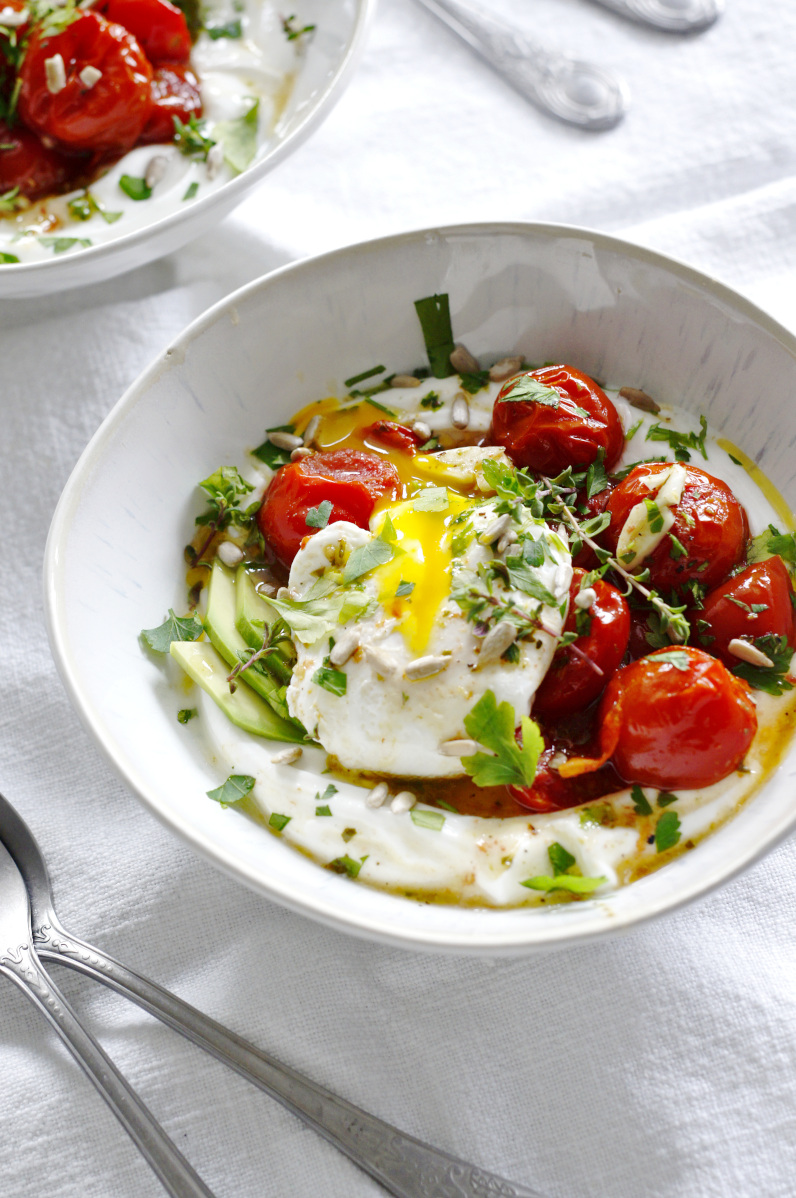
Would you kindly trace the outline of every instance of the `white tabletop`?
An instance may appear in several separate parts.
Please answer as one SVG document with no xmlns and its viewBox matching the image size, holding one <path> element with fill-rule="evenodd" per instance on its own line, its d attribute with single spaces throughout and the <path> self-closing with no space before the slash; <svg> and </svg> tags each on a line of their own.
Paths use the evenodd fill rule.
<svg viewBox="0 0 796 1198">
<path fill-rule="evenodd" d="M 558 1198 L 791 1198 L 796 1172 L 796 845 L 792 839 L 744 876 L 700 904 L 630 935 L 525 961 L 414 955 L 335 934 L 244 890 L 173 839 L 121 784 L 73 714 L 53 667 L 43 624 L 40 572 L 48 521 L 72 466 L 102 418 L 149 360 L 206 306 L 253 278 L 297 257 L 406 228 L 480 220 L 549 219 L 607 230 L 674 255 L 745 291 L 796 327 L 792 274 L 796 266 L 796 10 L 790 0 L 730 0 L 717 26 L 693 38 L 670 36 L 639 28 L 585 0 L 492 1 L 491 10 L 553 44 L 617 68 L 629 82 L 633 107 L 612 133 L 587 134 L 550 121 L 517 96 L 412 0 L 382 0 L 359 72 L 324 126 L 217 230 L 174 255 L 106 284 L 38 300 L 0 303 L 3 588 L 0 606 L 0 787 L 25 816 L 46 849 L 63 923 L 343 1095 L 426 1140 Z M 59 968 L 62 988 L 219 1198 L 362 1198 L 382 1192 L 377 1185 L 279 1106 L 122 999 Z M 5 981 L 0 989 L 0 1192 L 12 1198 L 155 1198 L 163 1191 L 100 1099 L 26 1000 Z"/>
</svg>

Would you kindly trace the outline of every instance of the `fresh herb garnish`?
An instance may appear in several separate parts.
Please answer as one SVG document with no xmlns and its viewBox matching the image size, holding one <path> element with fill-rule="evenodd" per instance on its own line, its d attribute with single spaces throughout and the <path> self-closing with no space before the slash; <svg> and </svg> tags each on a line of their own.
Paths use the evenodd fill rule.
<svg viewBox="0 0 796 1198">
<path fill-rule="evenodd" d="M 771 556 L 779 556 L 793 569 L 796 565 L 796 532 L 781 533 L 775 526 L 770 524 L 764 532 L 753 538 L 747 560 L 752 563 L 764 560 Z"/>
<path fill-rule="evenodd" d="M 381 537 L 376 537 L 352 552 L 344 569 L 342 580 L 344 584 L 349 583 L 361 577 L 377 567 L 392 559 L 395 552 L 393 546 Z"/>
<path fill-rule="evenodd" d="M 401 580 L 396 590 L 395 595 L 396 598 L 404 598 L 410 596 L 414 590 L 415 584 L 414 582 L 409 582 Z"/>
<path fill-rule="evenodd" d="M 672 650 L 650 656 L 647 660 L 653 663 L 664 663 L 672 665 L 681 672 L 687 672 L 689 668 L 689 658 L 687 653 L 682 650 Z"/>
<path fill-rule="evenodd" d="M 658 793 L 657 800 L 657 806 L 660 808 L 664 808 L 678 801 L 679 796 L 669 791 L 663 790 Z"/>
<path fill-rule="evenodd" d="M 19 257 L 11 253 L 4 251 L 0 251 L 0 263 L 5 264 L 12 264 L 19 263 L 20 261 Z"/>
<path fill-rule="evenodd" d="M 239 39 L 243 37 L 242 20 L 238 18 L 229 21 L 223 24 L 212 26 L 205 26 L 206 31 L 211 40 L 228 39 Z"/>
<path fill-rule="evenodd" d="M 332 814 L 330 807 L 327 805 L 321 805 L 316 807 L 315 812 L 316 817 L 330 817 Z"/>
<path fill-rule="evenodd" d="M 561 874 L 565 874 L 570 868 L 576 864 L 576 857 L 570 853 L 558 842 L 555 842 L 548 847 L 548 856 L 552 866 L 555 875 Z"/>
<path fill-rule="evenodd" d="M 631 789 L 631 799 L 636 813 L 643 816 L 647 816 L 652 814 L 652 808 L 641 787 L 635 784 Z"/>
<path fill-rule="evenodd" d="M 188 122 L 183 123 L 178 116 L 173 116 L 174 132 L 174 143 L 182 154 L 193 159 L 204 161 L 215 144 L 215 140 L 205 134 L 206 121 L 191 114 Z"/>
<path fill-rule="evenodd" d="M 678 843 L 681 837 L 679 816 L 673 811 L 666 810 L 658 819 L 654 833 L 656 849 L 658 853 L 664 852 Z"/>
<path fill-rule="evenodd" d="M 490 379 L 488 370 L 483 371 L 459 373 L 459 376 L 462 389 L 470 394 L 475 394 L 481 390 L 489 386 Z"/>
<path fill-rule="evenodd" d="M 545 385 L 528 374 L 518 375 L 501 396 L 501 402 L 507 401 L 516 402 L 534 402 L 554 409 L 558 408 L 562 398 L 556 389 Z"/>
<path fill-rule="evenodd" d="M 743 679 L 755 689 L 777 696 L 794 689 L 793 684 L 787 677 L 788 671 L 793 654 L 786 637 L 769 633 L 754 639 L 754 646 L 773 662 L 771 667 L 757 666 L 741 661 L 732 666 L 732 673 Z"/>
<path fill-rule="evenodd" d="M 37 239 L 41 245 L 46 248 L 52 248 L 55 254 L 66 252 L 78 245 L 85 248 L 92 246 L 92 242 L 89 238 L 41 236 Z"/>
<path fill-rule="evenodd" d="M 80 221 L 88 221 L 96 212 L 107 224 L 112 224 L 119 220 L 123 215 L 122 211 L 110 211 L 94 197 L 90 191 L 86 190 L 82 194 L 69 201 L 68 208 L 73 219 Z"/>
<path fill-rule="evenodd" d="M 344 380 L 344 385 L 347 389 L 357 385 L 357 384 L 377 375 L 385 372 L 386 368 L 384 365 L 378 365 L 348 379 Z"/>
<path fill-rule="evenodd" d="M 292 41 L 297 39 L 306 34 L 312 33 L 316 27 L 314 24 L 308 24 L 300 28 L 294 27 L 293 23 L 296 19 L 296 15 L 294 14 L 282 19 L 282 27 L 288 41 Z"/>
<path fill-rule="evenodd" d="M 560 874 L 553 877 L 547 876 L 538 876 L 524 880 L 521 885 L 539 891 L 550 892 L 558 890 L 575 894 L 590 894 L 607 881 L 606 877 L 602 876 L 597 878 Z"/>
<path fill-rule="evenodd" d="M 428 297 L 415 301 L 415 306 L 421 327 L 432 373 L 436 378 L 445 378 L 451 375 L 450 356 L 455 348 L 453 337 L 449 306 L 449 298 L 447 293 Z"/>
<path fill-rule="evenodd" d="M 324 500 L 316 507 L 310 508 L 307 512 L 305 520 L 307 526 L 318 529 L 322 529 L 327 526 L 333 506 L 331 500 Z"/>
<path fill-rule="evenodd" d="M 359 861 L 353 859 L 346 854 L 329 862 L 326 868 L 338 874 L 344 874 L 353 879 L 357 878 L 362 867 L 367 859 L 368 855 L 363 856 Z"/>
<path fill-rule="evenodd" d="M 268 826 L 278 831 L 282 832 L 289 822 L 290 822 L 292 817 L 278 813 L 272 813 L 269 818 L 268 822 Z"/>
<path fill-rule="evenodd" d="M 346 694 L 347 684 L 347 677 L 345 673 L 330 665 L 327 657 L 322 665 L 316 670 L 312 679 L 315 683 L 333 695 L 340 696 Z"/>
<path fill-rule="evenodd" d="M 224 783 L 219 787 L 207 792 L 207 796 L 225 806 L 232 805 L 247 796 L 255 785 L 256 778 L 249 775 L 230 775 Z"/>
<path fill-rule="evenodd" d="M 444 402 L 437 393 L 432 391 L 426 394 L 420 401 L 420 407 L 424 409 L 437 410 L 443 406 Z"/>
<path fill-rule="evenodd" d="M 169 648 L 172 641 L 196 641 L 203 632 L 203 624 L 193 616 L 177 617 L 172 609 L 169 609 L 168 616 L 164 623 L 155 628 L 143 630 L 140 635 L 144 642 L 152 651 L 165 654 L 169 652 Z"/>
<path fill-rule="evenodd" d="M 177 714 L 177 719 L 180 724 L 185 725 L 193 718 L 197 716 L 197 709 L 189 709 L 180 709 Z"/>
<path fill-rule="evenodd" d="M 691 458 L 690 450 L 695 450 L 701 453 L 703 459 L 707 460 L 707 454 L 705 446 L 705 439 L 707 431 L 707 423 L 704 416 L 700 416 L 700 432 L 681 433 L 659 424 L 652 425 L 647 432 L 646 440 L 656 442 L 666 442 L 674 452 L 675 460 L 682 462 L 688 462 Z"/>
<path fill-rule="evenodd" d="M 509 785 L 531 786 L 535 777 L 537 762 L 544 745 L 538 726 L 528 717 L 522 714 L 520 721 L 522 744 L 518 744 L 515 734 L 516 720 L 514 710 L 508 702 L 497 703 L 494 693 L 489 689 L 464 718 L 464 725 L 467 735 L 494 754 L 480 753 L 462 759 L 462 765 L 478 786 Z"/>
<path fill-rule="evenodd" d="M 136 177 L 127 174 L 123 174 L 119 180 L 119 187 L 128 197 L 134 201 L 143 201 L 149 199 L 152 194 L 152 188 L 148 186 L 144 178 Z"/>
<path fill-rule="evenodd" d="M 257 137 L 259 114 L 259 100 L 256 100 L 244 115 L 236 120 L 217 122 L 213 130 L 217 140 L 222 143 L 225 161 L 236 174 L 242 173 L 254 160 L 257 150 Z"/>
<path fill-rule="evenodd" d="M 199 182 L 194 180 L 189 185 L 182 198 L 184 202 L 192 199 L 197 195 L 199 188 Z"/>
<path fill-rule="evenodd" d="M 417 511 L 436 512 L 446 510 L 449 506 L 448 492 L 446 487 L 430 486 L 422 489 L 412 497 L 412 506 Z"/>
<path fill-rule="evenodd" d="M 439 831 L 443 826 L 445 822 L 445 816 L 439 811 L 424 809 L 420 809 L 413 807 L 409 812 L 412 822 L 417 826 Z"/>
</svg>

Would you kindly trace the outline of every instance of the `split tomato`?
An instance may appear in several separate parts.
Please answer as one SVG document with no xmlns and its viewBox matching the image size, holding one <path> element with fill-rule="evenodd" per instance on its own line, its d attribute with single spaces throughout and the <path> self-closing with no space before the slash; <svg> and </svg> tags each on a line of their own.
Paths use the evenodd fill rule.
<svg viewBox="0 0 796 1198">
<path fill-rule="evenodd" d="M 784 636 L 791 648 L 796 648 L 796 629 L 794 623 L 793 593 L 788 572 L 781 558 L 774 556 L 764 561 L 753 564 L 709 592 L 705 598 L 703 608 L 692 612 L 691 619 L 696 641 L 729 666 L 737 664 L 739 658 L 730 652 L 728 646 L 733 639 L 742 639 L 752 643 L 756 638 L 769 634 L 779 637 Z"/>
</svg>

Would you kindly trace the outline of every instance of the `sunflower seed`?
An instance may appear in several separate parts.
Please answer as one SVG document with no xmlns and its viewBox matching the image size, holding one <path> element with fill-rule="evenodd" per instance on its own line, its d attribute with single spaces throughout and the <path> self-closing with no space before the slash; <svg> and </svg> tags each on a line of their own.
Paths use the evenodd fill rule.
<svg viewBox="0 0 796 1198">
<path fill-rule="evenodd" d="M 291 451 L 290 458 L 291 456 L 291 461 L 296 461 L 309 456 L 312 456 L 314 451 L 306 446 L 299 446 Z"/>
<path fill-rule="evenodd" d="M 463 392 L 458 392 L 454 398 L 451 408 L 451 422 L 455 428 L 462 430 L 468 427 L 470 420 L 470 411 L 469 404 Z"/>
<path fill-rule="evenodd" d="M 345 631 L 336 642 L 329 655 L 331 664 L 336 667 L 344 665 L 359 646 L 359 633 L 358 629 L 354 628 Z"/>
<path fill-rule="evenodd" d="M 390 804 L 390 810 L 395 814 L 399 814 L 406 813 L 414 807 L 417 801 L 416 797 L 411 791 L 400 791 L 392 800 Z"/>
<path fill-rule="evenodd" d="M 374 788 L 370 790 L 365 800 L 366 806 L 370 808 L 377 808 L 381 807 L 389 796 L 389 789 L 386 783 L 380 782 Z"/>
<path fill-rule="evenodd" d="M 522 365 L 523 360 L 522 356 L 513 356 L 502 359 L 491 367 L 489 371 L 489 377 L 492 382 L 502 382 L 519 372 Z"/>
<path fill-rule="evenodd" d="M 300 758 L 303 753 L 303 749 L 299 746 L 293 745 L 278 752 L 271 757 L 271 764 L 286 765 L 292 764 Z"/>
<path fill-rule="evenodd" d="M 765 668 L 774 668 L 774 662 L 764 653 L 754 645 L 740 638 L 733 638 L 727 646 L 729 652 L 741 660 L 752 665 Z"/>
<path fill-rule="evenodd" d="M 412 375 L 395 374 L 390 381 L 391 388 L 400 388 L 409 387 L 414 388 L 420 385 L 421 380 Z"/>
<path fill-rule="evenodd" d="M 477 537 L 478 542 L 484 545 L 490 545 L 504 536 L 512 524 L 512 515 L 507 513 L 491 521 L 483 531 Z"/>
<path fill-rule="evenodd" d="M 416 659 L 407 666 L 403 675 L 410 681 L 420 680 L 434 675 L 447 668 L 450 663 L 450 657 L 428 655 Z"/>
<path fill-rule="evenodd" d="M 516 641 L 518 631 L 516 626 L 505 620 L 491 629 L 483 639 L 477 663 L 476 670 L 499 661 L 505 651 Z"/>
<path fill-rule="evenodd" d="M 497 554 L 502 555 L 514 544 L 518 542 L 518 536 L 516 532 L 513 528 L 509 528 L 500 539 L 497 545 L 496 550 Z"/>
<path fill-rule="evenodd" d="M 303 434 L 303 440 L 305 445 L 310 445 L 314 442 L 321 424 L 321 419 L 320 415 L 316 415 L 311 418 L 306 427 Z"/>
<path fill-rule="evenodd" d="M 151 158 L 146 168 L 144 178 L 145 183 L 148 188 L 153 189 L 165 176 L 169 163 L 168 158 L 162 154 L 157 154 Z"/>
<path fill-rule="evenodd" d="M 279 449 L 290 451 L 303 446 L 303 439 L 295 434 L 285 431 L 275 430 L 268 433 L 267 438 L 270 443 Z"/>
<path fill-rule="evenodd" d="M 438 746 L 438 750 L 441 755 L 460 758 L 465 757 L 472 756 L 480 752 L 489 752 L 481 744 L 471 739 L 461 738 L 459 739 L 453 739 L 443 742 Z"/>
<path fill-rule="evenodd" d="M 231 567 L 240 563 L 244 555 L 242 549 L 232 541 L 223 541 L 218 547 L 217 552 L 217 556 L 224 565 Z"/>
<path fill-rule="evenodd" d="M 430 426 L 421 420 L 415 420 L 411 426 L 411 431 L 421 438 L 425 441 L 431 438 L 431 431 Z"/>
<path fill-rule="evenodd" d="M 458 343 L 450 356 L 449 361 L 456 373 L 476 373 L 481 369 L 478 360 L 462 345 Z"/>
<path fill-rule="evenodd" d="M 587 587 L 580 590 L 574 599 L 574 605 L 581 610 L 587 610 L 592 607 L 597 598 L 597 594 L 595 589 L 591 587 Z"/>
</svg>

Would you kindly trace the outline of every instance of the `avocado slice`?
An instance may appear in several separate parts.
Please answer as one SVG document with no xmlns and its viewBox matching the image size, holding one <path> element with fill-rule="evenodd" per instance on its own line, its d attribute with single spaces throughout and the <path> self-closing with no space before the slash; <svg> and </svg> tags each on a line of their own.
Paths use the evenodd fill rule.
<svg viewBox="0 0 796 1198">
<path fill-rule="evenodd" d="M 236 627 L 236 581 L 232 572 L 217 559 L 213 565 L 208 590 L 208 604 L 204 624 L 212 645 L 230 666 L 239 665 L 238 651 L 253 647 L 259 647 L 262 643 L 262 634 L 255 646 L 249 646 Z M 267 702 L 281 719 L 294 725 L 296 733 L 293 739 L 303 739 L 306 734 L 299 722 L 291 719 L 285 699 L 285 681 L 275 676 L 263 662 L 263 671 L 254 667 L 246 670 L 240 681 L 242 685 L 247 684 Z"/>
<path fill-rule="evenodd" d="M 188 675 L 213 699 L 232 723 L 248 732 L 273 740 L 294 742 L 305 740 L 303 730 L 299 730 L 293 721 L 282 720 L 269 706 L 242 682 L 231 693 L 227 679 L 229 668 L 222 656 L 206 641 L 192 642 L 172 641 L 170 648 L 171 655 Z"/>
<path fill-rule="evenodd" d="M 250 648 L 260 649 L 263 639 L 263 626 L 279 619 L 279 615 L 267 600 L 256 591 L 254 578 L 243 563 L 238 567 L 235 579 L 236 610 L 235 617 L 236 628 Z M 281 641 L 269 655 L 263 665 L 283 684 L 288 684 L 296 661 L 296 653 L 292 643 Z"/>
</svg>

